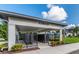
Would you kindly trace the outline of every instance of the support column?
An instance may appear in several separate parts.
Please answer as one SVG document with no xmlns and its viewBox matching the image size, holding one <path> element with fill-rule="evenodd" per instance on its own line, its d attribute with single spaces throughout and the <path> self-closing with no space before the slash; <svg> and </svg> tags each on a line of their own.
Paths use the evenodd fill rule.
<svg viewBox="0 0 79 59">
<path fill-rule="evenodd" d="M 32 31 L 31 38 L 33 47 L 38 47 L 38 43 L 37 41 L 38 37 L 37 39 L 37 33 L 33 32 Z M 35 40 L 36 40 L 36 41 L 35 42 Z"/>
<path fill-rule="evenodd" d="M 45 44 L 47 42 L 46 33 L 45 31 L 44 40 Z"/>
<path fill-rule="evenodd" d="M 13 24 L 8 24 L 8 51 L 10 51 L 12 46 L 15 45 L 16 39 L 16 32 L 15 25 Z"/>
<path fill-rule="evenodd" d="M 60 29 L 60 42 L 64 41 L 63 40 L 63 36 L 62 29 Z"/>
<path fill-rule="evenodd" d="M 34 33 L 32 31 L 31 36 L 31 42 L 34 43 Z"/>
<path fill-rule="evenodd" d="M 38 32 L 36 32 L 37 37 L 36 38 L 36 45 L 38 48 Z"/>
</svg>

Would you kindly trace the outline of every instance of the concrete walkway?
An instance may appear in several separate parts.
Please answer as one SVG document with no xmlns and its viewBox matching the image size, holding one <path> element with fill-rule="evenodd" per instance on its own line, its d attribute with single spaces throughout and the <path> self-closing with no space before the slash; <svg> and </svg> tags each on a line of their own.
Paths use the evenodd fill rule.
<svg viewBox="0 0 79 59">
<path fill-rule="evenodd" d="M 20 54 L 67 54 L 68 53 L 79 49 L 79 43 L 72 43 L 74 44 L 69 44 L 57 46 L 55 47 L 46 46 L 43 48 L 38 49 L 40 50 L 28 51 L 27 51 L 19 53 Z M 44 45 L 43 44 L 43 46 L 44 46 Z"/>
</svg>

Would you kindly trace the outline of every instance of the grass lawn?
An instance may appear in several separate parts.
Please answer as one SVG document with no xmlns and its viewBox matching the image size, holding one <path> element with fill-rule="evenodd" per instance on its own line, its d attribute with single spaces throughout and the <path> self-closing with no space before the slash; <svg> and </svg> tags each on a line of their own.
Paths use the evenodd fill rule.
<svg viewBox="0 0 79 59">
<path fill-rule="evenodd" d="M 79 42 L 79 37 L 68 37 L 64 38 L 64 43 L 75 43 Z"/>
</svg>

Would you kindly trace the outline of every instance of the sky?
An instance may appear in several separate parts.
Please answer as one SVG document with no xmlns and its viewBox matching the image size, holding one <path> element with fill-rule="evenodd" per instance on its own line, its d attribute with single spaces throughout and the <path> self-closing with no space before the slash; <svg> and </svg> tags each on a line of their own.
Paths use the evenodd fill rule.
<svg viewBox="0 0 79 59">
<path fill-rule="evenodd" d="M 51 5 L 43 4 L 0 4 L 0 10 L 3 10 L 15 12 L 23 14 L 37 17 L 42 18 L 44 18 L 50 20 L 61 22 L 69 24 L 79 24 L 79 5 L 77 4 L 61 4 L 53 5 L 49 4 Z"/>
</svg>

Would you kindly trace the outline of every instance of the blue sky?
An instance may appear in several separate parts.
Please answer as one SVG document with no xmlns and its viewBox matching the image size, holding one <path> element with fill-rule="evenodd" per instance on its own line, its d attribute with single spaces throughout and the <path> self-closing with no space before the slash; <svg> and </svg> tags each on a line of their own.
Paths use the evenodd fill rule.
<svg viewBox="0 0 79 59">
<path fill-rule="evenodd" d="M 29 15 L 37 17 L 42 18 L 41 12 L 50 10 L 46 7 L 46 4 L 24 4 L 26 5 L 22 4 L 0 4 L 0 10 L 5 10 L 19 13 L 27 15 Z M 57 4 L 57 6 L 64 8 L 64 9 L 67 13 L 68 17 L 66 19 L 67 23 L 70 24 L 79 24 L 79 5 L 75 4 L 71 5 L 73 4 Z"/>
</svg>

